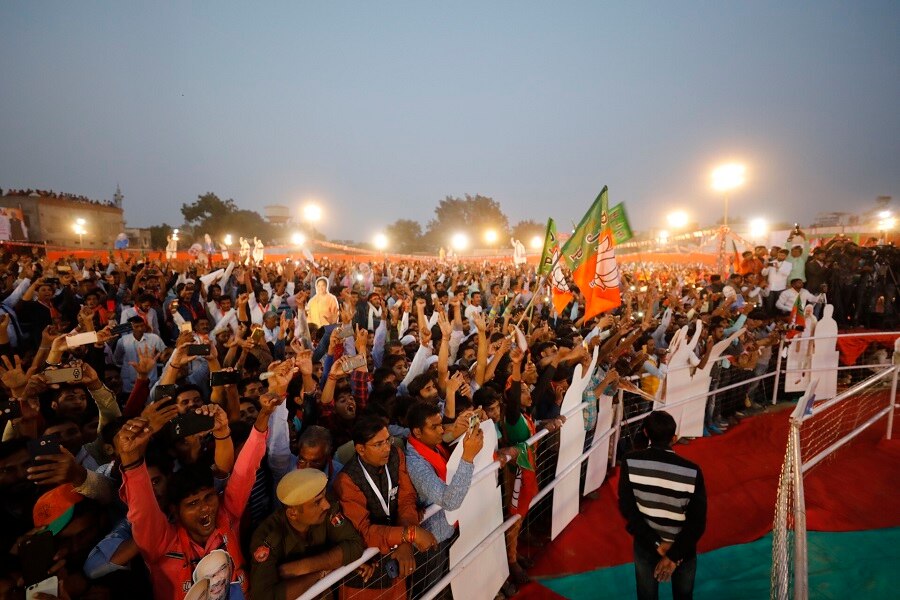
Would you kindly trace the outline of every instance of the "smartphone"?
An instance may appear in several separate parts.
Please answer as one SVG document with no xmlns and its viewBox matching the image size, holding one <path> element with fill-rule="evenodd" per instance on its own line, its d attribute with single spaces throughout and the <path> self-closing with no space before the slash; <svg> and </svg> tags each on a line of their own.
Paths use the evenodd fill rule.
<svg viewBox="0 0 900 600">
<path fill-rule="evenodd" d="M 179 331 L 183 333 L 186 332 L 193 332 L 192 323 L 190 322 L 183 322 L 179 327 Z"/>
<path fill-rule="evenodd" d="M 36 598 L 38 593 L 42 593 L 51 595 L 55 597 L 59 594 L 59 584 L 57 576 L 51 576 L 38 583 L 28 586 L 26 590 L 26 600 L 32 600 Z"/>
<path fill-rule="evenodd" d="M 60 438 L 58 434 L 46 435 L 36 439 L 30 440 L 27 443 L 28 451 L 33 460 L 36 456 L 42 456 L 60 454 Z"/>
<path fill-rule="evenodd" d="M 72 348 L 92 343 L 96 343 L 98 340 L 96 331 L 90 331 L 88 332 L 80 333 L 72 335 L 66 337 L 66 343 L 69 348 Z"/>
<path fill-rule="evenodd" d="M 49 278 L 44 278 L 43 283 L 51 285 L 59 285 L 60 281 L 59 278 L 55 277 L 47 277 Z"/>
<path fill-rule="evenodd" d="M 181 439 L 195 434 L 207 432 L 213 429 L 214 423 L 214 417 L 203 415 L 191 412 L 180 415 L 168 423 L 175 439 Z"/>
<path fill-rule="evenodd" d="M 479 417 L 476 413 L 469 416 L 469 423 L 468 427 L 470 431 L 474 431 L 479 427 L 481 422 Z"/>
<path fill-rule="evenodd" d="M 110 332 L 114 335 L 119 336 L 128 334 L 133 332 L 133 323 L 127 322 L 115 326 L 110 329 Z"/>
<path fill-rule="evenodd" d="M 68 368 L 49 369 L 42 372 L 42 376 L 47 384 L 56 384 L 80 381 L 82 377 L 82 371 L 80 367 L 66 367 Z"/>
<path fill-rule="evenodd" d="M 241 379 L 241 374 L 239 371 L 229 370 L 222 370 L 210 373 L 210 384 L 212 387 L 236 384 L 240 383 Z"/>
<path fill-rule="evenodd" d="M 365 355 L 357 355 L 348 358 L 343 364 L 343 368 L 344 372 L 348 373 L 356 369 L 367 365 L 367 361 Z"/>
<path fill-rule="evenodd" d="M 208 356 L 210 353 L 210 344 L 191 344 L 187 346 L 187 356 Z"/>
<path fill-rule="evenodd" d="M 345 339 L 354 337 L 355 333 L 352 326 L 353 325 L 343 325 L 333 332 L 335 336 L 336 334 L 339 339 Z"/>
<path fill-rule="evenodd" d="M 9 400 L 0 402 L 0 421 L 6 421 L 21 418 L 22 415 L 20 403 L 15 400 Z"/>
<path fill-rule="evenodd" d="M 19 555 L 22 567 L 22 573 L 25 585 L 30 586 L 43 582 L 47 579 L 48 571 L 54 564 L 53 558 L 57 550 L 53 535 L 49 530 L 43 530 L 24 539 L 19 548 Z"/>
<path fill-rule="evenodd" d="M 155 388 L 156 398 L 168 397 L 172 397 L 174 396 L 178 386 L 175 384 L 157 384 Z"/>
</svg>

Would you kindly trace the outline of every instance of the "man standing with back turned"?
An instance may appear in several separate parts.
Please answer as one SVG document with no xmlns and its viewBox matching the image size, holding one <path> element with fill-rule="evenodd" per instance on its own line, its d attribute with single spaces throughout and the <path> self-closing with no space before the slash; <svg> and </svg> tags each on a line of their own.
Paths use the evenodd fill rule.
<svg viewBox="0 0 900 600">
<path fill-rule="evenodd" d="M 675 454 L 670 447 L 677 439 L 675 421 L 671 415 L 662 411 L 654 411 L 644 420 L 643 430 L 650 442 L 648 449 L 633 452 L 623 460 L 619 486 L 619 508 L 627 522 L 627 530 L 634 538 L 634 560 L 638 600 L 656 600 L 658 596 L 658 583 L 672 580 L 674 600 L 692 599 L 697 560 L 696 546 L 705 529 L 707 508 L 705 486 L 699 466 Z"/>
</svg>

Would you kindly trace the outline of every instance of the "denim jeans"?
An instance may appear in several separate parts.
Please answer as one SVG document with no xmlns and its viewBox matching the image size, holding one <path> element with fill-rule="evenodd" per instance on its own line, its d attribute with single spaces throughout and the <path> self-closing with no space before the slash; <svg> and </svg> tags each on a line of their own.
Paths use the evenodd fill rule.
<svg viewBox="0 0 900 600">
<path fill-rule="evenodd" d="M 638 600 L 657 600 L 659 596 L 658 589 L 659 583 L 654 576 L 654 571 L 661 558 L 655 551 L 651 551 L 635 542 L 634 547 L 636 584 Z M 692 600 L 697 561 L 696 555 L 683 561 L 675 570 L 671 579 L 673 600 Z"/>
</svg>

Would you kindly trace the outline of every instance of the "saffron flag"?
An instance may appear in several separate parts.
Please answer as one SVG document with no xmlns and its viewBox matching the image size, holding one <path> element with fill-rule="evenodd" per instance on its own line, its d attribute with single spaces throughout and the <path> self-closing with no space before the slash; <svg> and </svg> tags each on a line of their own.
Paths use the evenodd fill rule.
<svg viewBox="0 0 900 600">
<path fill-rule="evenodd" d="M 608 205 L 608 187 L 604 187 L 580 222 L 572 236 L 563 247 L 561 252 L 572 273 L 572 278 L 580 289 L 585 298 L 585 321 L 600 313 L 611 310 L 621 305 L 618 268 L 615 257 L 613 232 L 610 227 Z"/>
<path fill-rule="evenodd" d="M 538 268 L 538 275 L 547 275 L 551 291 L 552 301 L 557 314 L 562 314 L 567 304 L 574 298 L 567 282 L 560 263 L 560 250 L 555 223 L 552 218 L 549 218 L 540 262 Z"/>
</svg>

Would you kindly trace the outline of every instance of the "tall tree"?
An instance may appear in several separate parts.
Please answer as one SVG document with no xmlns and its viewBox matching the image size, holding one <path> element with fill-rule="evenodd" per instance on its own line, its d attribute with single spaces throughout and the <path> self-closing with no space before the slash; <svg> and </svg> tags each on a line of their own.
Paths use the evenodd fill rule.
<svg viewBox="0 0 900 600">
<path fill-rule="evenodd" d="M 266 243 L 270 243 L 277 232 L 274 227 L 256 212 L 244 209 L 239 209 L 232 199 L 222 200 L 215 194 L 211 192 L 201 195 L 193 204 L 183 204 L 181 211 L 185 219 L 185 223 L 193 228 L 198 237 L 208 234 L 217 240 L 228 233 L 236 237 L 259 237 Z"/>
<path fill-rule="evenodd" d="M 406 219 L 399 219 L 386 228 L 385 233 L 389 240 L 390 246 L 389 251 L 404 253 L 411 253 L 423 250 L 422 227 L 417 221 Z"/>
<path fill-rule="evenodd" d="M 546 223 L 540 223 L 531 219 L 519 221 L 512 229 L 511 237 L 518 239 L 528 247 L 530 240 L 536 236 L 543 238 L 546 232 Z"/>
<path fill-rule="evenodd" d="M 495 230 L 501 240 L 508 235 L 509 229 L 508 219 L 501 209 L 500 204 L 491 198 L 478 194 L 474 196 L 466 194 L 464 198 L 459 198 L 448 196 L 439 202 L 435 210 L 435 217 L 428 223 L 428 234 L 430 245 L 437 246 L 446 246 L 451 236 L 459 230 L 468 233 L 471 237 L 480 239 L 483 232 L 489 229 Z"/>
<path fill-rule="evenodd" d="M 150 245 L 153 250 L 164 250 L 167 244 L 167 237 L 173 231 L 173 227 L 165 223 L 160 226 L 150 226 Z"/>
</svg>

